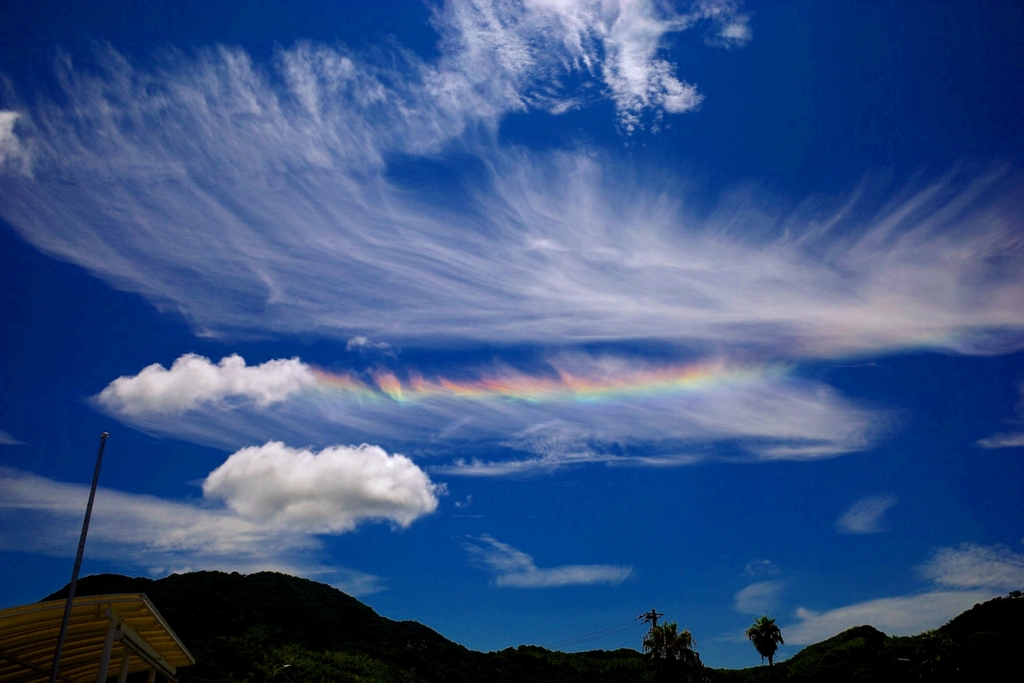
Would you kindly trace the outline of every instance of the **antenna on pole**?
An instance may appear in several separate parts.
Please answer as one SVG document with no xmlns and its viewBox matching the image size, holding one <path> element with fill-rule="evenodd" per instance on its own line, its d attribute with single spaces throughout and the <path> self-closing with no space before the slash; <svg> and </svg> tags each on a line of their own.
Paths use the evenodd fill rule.
<svg viewBox="0 0 1024 683">
<path fill-rule="evenodd" d="M 49 683 L 56 683 L 58 674 L 60 659 L 69 623 L 78 577 L 83 559 L 85 544 L 96 492 L 106 440 L 109 435 L 106 431 L 100 435 L 100 440 L 92 482 L 72 576 L 68 588 L 68 593 L 50 675 Z"/>
<path fill-rule="evenodd" d="M 652 623 L 654 627 L 657 627 L 658 619 L 665 615 L 662 613 L 658 613 L 653 607 L 650 612 L 642 614 L 637 618 L 639 618 L 648 623 Z"/>
</svg>

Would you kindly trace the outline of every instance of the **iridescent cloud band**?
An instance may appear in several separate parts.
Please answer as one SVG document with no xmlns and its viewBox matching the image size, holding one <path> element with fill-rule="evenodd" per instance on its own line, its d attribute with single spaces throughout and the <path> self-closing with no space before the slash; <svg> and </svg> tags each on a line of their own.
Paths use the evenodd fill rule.
<svg viewBox="0 0 1024 683">
<path fill-rule="evenodd" d="M 388 398 L 401 402 L 414 402 L 435 399 L 459 399 L 480 400 L 503 399 L 535 403 L 558 402 L 597 402 L 711 391 L 717 388 L 746 383 L 784 374 L 785 370 L 782 366 L 736 365 L 718 362 L 685 365 L 675 364 L 659 367 L 625 367 L 619 362 L 608 368 L 598 364 L 583 372 L 575 372 L 557 368 L 545 374 L 531 374 L 512 370 L 487 374 L 469 380 L 453 380 L 442 377 L 428 379 L 416 373 L 410 373 L 403 379 L 389 371 L 373 373 L 366 380 L 351 373 L 335 373 L 320 369 L 314 370 L 317 380 L 317 391 L 347 395 L 357 398 Z"/>
</svg>

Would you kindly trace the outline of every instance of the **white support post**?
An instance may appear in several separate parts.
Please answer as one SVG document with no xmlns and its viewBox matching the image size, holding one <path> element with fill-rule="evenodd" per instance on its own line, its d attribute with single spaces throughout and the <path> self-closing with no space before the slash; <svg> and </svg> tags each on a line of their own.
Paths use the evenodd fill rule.
<svg viewBox="0 0 1024 683">
<path fill-rule="evenodd" d="M 150 669 L 148 674 L 147 683 L 155 683 L 157 673 L 156 669 Z"/>
<path fill-rule="evenodd" d="M 112 650 L 116 632 L 116 621 L 111 618 L 108 623 L 108 626 L 105 637 L 96 683 L 105 683 L 107 677 Z"/>
<path fill-rule="evenodd" d="M 130 661 L 130 652 L 127 647 L 123 647 L 123 650 L 117 679 L 118 683 L 126 683 Z"/>
</svg>

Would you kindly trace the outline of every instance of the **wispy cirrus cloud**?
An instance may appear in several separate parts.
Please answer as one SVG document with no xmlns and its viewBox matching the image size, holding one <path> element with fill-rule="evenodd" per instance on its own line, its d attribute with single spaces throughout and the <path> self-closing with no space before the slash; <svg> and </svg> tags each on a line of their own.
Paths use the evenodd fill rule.
<svg viewBox="0 0 1024 683">
<path fill-rule="evenodd" d="M 985 546 L 967 543 L 954 548 L 940 548 L 917 571 L 933 584 L 933 590 L 919 594 L 881 598 L 821 612 L 801 608 L 795 613 L 800 622 L 783 630 L 788 643 L 803 645 L 823 640 L 853 626 L 870 624 L 890 635 L 913 635 L 939 626 L 975 604 L 1010 590 L 1019 590 L 1024 584 L 1024 556 L 1002 546 Z"/>
<path fill-rule="evenodd" d="M 354 351 L 362 353 L 375 353 L 392 357 L 396 356 L 396 352 L 392 346 L 385 342 L 375 342 L 364 336 L 356 336 L 349 339 L 346 344 L 346 351 Z"/>
<path fill-rule="evenodd" d="M 0 430 L 0 445 L 21 445 L 25 442 L 20 441 L 4 430 Z"/>
<path fill-rule="evenodd" d="M 753 577 L 766 575 L 771 576 L 777 575 L 782 572 L 775 563 L 767 559 L 759 559 L 755 560 L 751 560 L 745 567 L 744 571 L 746 575 Z"/>
<path fill-rule="evenodd" d="M 981 447 L 989 449 L 1008 448 L 1017 448 L 1024 447 L 1024 432 L 1016 433 L 1002 433 L 993 435 L 979 440 L 977 443 Z"/>
<path fill-rule="evenodd" d="M 729 47 L 743 45 L 751 36 L 748 18 L 732 0 L 708 0 L 680 5 L 644 0 L 459 0 L 448 2 L 434 16 L 444 39 L 445 60 L 453 70 L 467 74 L 475 84 L 500 91 L 500 99 L 523 108 L 538 107 L 557 113 L 580 105 L 580 98 L 594 98 L 583 89 L 566 92 L 560 84 L 573 78 L 596 84 L 615 104 L 621 126 L 630 133 L 642 124 L 642 114 L 651 112 L 656 123 L 663 113 L 682 113 L 696 108 L 703 99 L 695 86 L 677 78 L 675 66 L 661 56 L 667 36 L 705 24 L 710 44 Z"/>
<path fill-rule="evenodd" d="M 352 442 L 386 439 L 392 449 L 457 458 L 448 464 L 435 464 L 432 471 L 457 475 L 491 476 L 549 470 L 590 462 L 642 465 L 682 465 L 708 457 L 708 445 L 726 445 L 734 458 L 809 459 L 835 456 L 864 448 L 888 428 L 891 416 L 849 403 L 828 386 L 788 376 L 784 366 L 705 361 L 687 364 L 659 362 L 624 356 L 567 354 L 532 367 L 451 368 L 458 379 L 439 374 L 426 377 L 414 371 L 325 372 L 296 359 L 249 366 L 237 355 L 215 363 L 194 355 L 183 356 L 168 369 L 152 365 L 136 375 L 120 377 L 95 397 L 98 405 L 115 416 L 145 430 L 230 448 L 269 438 L 342 439 Z M 472 459 L 473 449 L 489 452 L 491 460 Z M 636 447 L 640 454 L 623 455 L 622 446 Z M 209 380 L 192 383 L 193 375 Z"/>
<path fill-rule="evenodd" d="M 800 608 L 795 612 L 799 622 L 784 629 L 786 642 L 795 645 L 806 645 L 829 638 L 849 628 L 861 625 L 871 625 L 889 635 L 914 635 L 939 626 L 975 604 L 994 597 L 996 593 L 985 590 L 966 591 L 936 591 L 915 595 L 876 599 L 821 612 Z"/>
<path fill-rule="evenodd" d="M 977 445 L 985 449 L 1015 448 L 1024 447 L 1024 432 L 1014 432 L 998 433 L 988 437 L 978 440 Z M 1019 417 L 1024 417 L 1024 385 L 1021 389 L 1022 395 L 1021 400 L 1018 406 L 1017 410 Z"/>
<path fill-rule="evenodd" d="M 836 526 L 840 532 L 850 534 L 872 534 L 884 531 L 883 517 L 886 511 L 896 504 L 897 498 L 892 495 L 877 495 L 863 498 L 856 502 L 837 519 Z"/>
<path fill-rule="evenodd" d="M 575 585 L 618 584 L 630 577 L 633 571 L 631 566 L 619 565 L 568 565 L 549 568 L 538 568 L 533 558 L 525 553 L 497 540 L 487 533 L 477 537 L 470 537 L 464 541 L 463 546 L 474 562 L 495 575 L 494 584 L 499 587 L 530 588 L 551 588 Z"/>
<path fill-rule="evenodd" d="M 785 582 L 778 580 L 770 580 L 753 583 L 747 586 L 734 595 L 734 609 L 740 612 L 752 614 L 756 613 L 760 614 L 769 612 L 777 606 L 779 594 L 785 586 Z"/>
<path fill-rule="evenodd" d="M 976 588 L 983 588 L 1007 591 L 1021 589 L 1024 585 L 1024 555 L 1014 552 L 1004 546 L 983 546 L 971 543 L 965 543 L 955 548 L 940 548 L 919 570 L 924 577 L 940 586 L 957 589 Z"/>
<path fill-rule="evenodd" d="M 0 110 L 0 174 L 5 171 L 19 173 L 27 175 L 30 171 L 30 152 L 24 145 L 15 131 L 15 127 L 21 115 L 17 112 Z"/>
<path fill-rule="evenodd" d="M 965 353 L 993 353 L 1019 348 L 1024 341 L 1022 238 L 1017 226 L 1024 182 L 1002 170 L 967 170 L 897 190 L 880 183 L 834 201 L 782 202 L 752 190 L 725 196 L 711 212 L 687 200 L 686 181 L 649 167 L 642 180 L 618 156 L 587 150 L 539 154 L 499 146 L 488 134 L 507 112 L 530 100 L 518 84 L 506 98 L 479 84 L 505 84 L 478 62 L 520 64 L 527 83 L 550 57 L 567 69 L 609 72 L 609 93 L 624 93 L 621 112 L 654 107 L 649 83 L 662 69 L 642 31 L 664 32 L 706 17 L 726 35 L 742 36 L 744 24 L 730 3 L 700 3 L 695 10 L 647 20 L 644 12 L 666 12 L 660 3 L 450 3 L 438 16 L 447 31 L 441 59 L 428 65 L 403 52 L 380 64 L 339 49 L 304 43 L 280 52 L 272 64 L 254 64 L 245 52 L 222 48 L 170 54 L 143 67 L 101 50 L 98 68 L 89 72 L 61 63 L 62 104 L 43 100 L 21 112 L 5 139 L 32 150 L 32 176 L 7 172 L 0 177 L 0 215 L 36 247 L 185 315 L 202 334 L 243 335 L 302 332 L 392 342 L 569 344 L 598 341 L 659 340 L 705 350 L 742 349 L 789 357 L 831 357 L 926 347 Z M 388 175 L 392 162 L 433 164 L 443 150 L 477 169 L 449 187 L 420 191 Z M 561 45 L 555 58 L 541 47 Z"/>
</svg>

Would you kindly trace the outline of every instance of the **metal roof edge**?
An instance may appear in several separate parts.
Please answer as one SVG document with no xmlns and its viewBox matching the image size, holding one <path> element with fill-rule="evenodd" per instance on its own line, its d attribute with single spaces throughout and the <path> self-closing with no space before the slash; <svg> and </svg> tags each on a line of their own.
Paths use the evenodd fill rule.
<svg viewBox="0 0 1024 683">
<path fill-rule="evenodd" d="M 94 605 L 109 605 L 116 609 L 117 604 L 134 603 L 142 603 L 151 613 L 189 660 L 192 665 L 196 662 L 194 657 L 149 598 L 145 593 L 120 593 L 114 594 L 75 597 L 72 605 L 76 607 Z M 6 608 L 0 611 L 0 618 L 24 615 L 54 610 L 62 610 L 66 602 L 66 598 Z"/>
<path fill-rule="evenodd" d="M 169 625 L 145 593 L 140 593 L 142 601 L 161 625 L 173 639 L 178 646 L 190 660 L 191 664 L 195 664 L 195 658 L 181 640 L 173 629 Z"/>
</svg>

